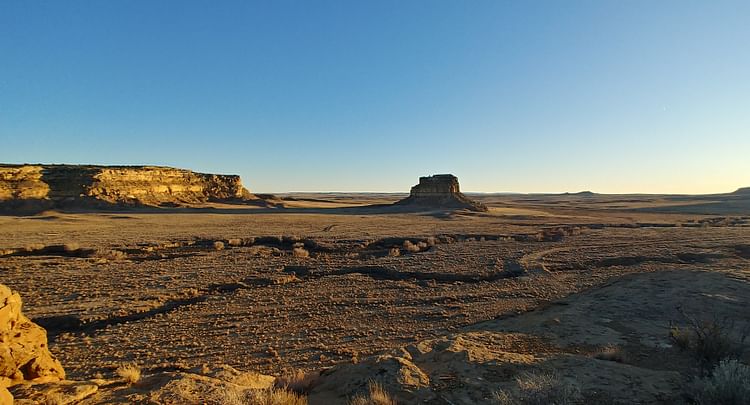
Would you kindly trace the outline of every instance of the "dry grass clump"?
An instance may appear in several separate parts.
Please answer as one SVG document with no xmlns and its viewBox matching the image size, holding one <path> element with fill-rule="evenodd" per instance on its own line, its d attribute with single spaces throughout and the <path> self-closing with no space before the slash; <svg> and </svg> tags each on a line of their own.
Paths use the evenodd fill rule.
<svg viewBox="0 0 750 405">
<path fill-rule="evenodd" d="M 401 255 L 401 252 L 399 248 L 398 247 L 394 247 L 389 249 L 388 256 L 393 257 L 397 257 Z"/>
<path fill-rule="evenodd" d="M 129 385 L 135 384 L 139 382 L 141 378 L 141 371 L 137 364 L 133 363 L 128 363 L 120 366 L 116 369 L 115 373 L 121 378 Z"/>
<path fill-rule="evenodd" d="M 409 240 L 405 240 L 403 243 L 403 248 L 407 251 L 413 253 L 419 252 L 420 250 L 419 246 L 414 244 Z"/>
<path fill-rule="evenodd" d="M 308 251 L 302 247 L 294 247 L 292 251 L 293 256 L 296 257 L 301 258 L 305 258 L 309 257 L 309 251 Z"/>
<path fill-rule="evenodd" d="M 227 389 L 214 392 L 207 403 L 225 405 L 305 405 L 308 403 L 307 398 L 298 394 L 282 389 L 275 388 L 255 390 L 245 390 L 233 388 L 227 388 Z"/>
<path fill-rule="evenodd" d="M 620 363 L 624 363 L 627 361 L 627 357 L 624 351 L 619 346 L 613 345 L 606 345 L 598 352 L 594 356 L 596 359 L 608 361 L 612 361 Z"/>
<path fill-rule="evenodd" d="M 694 384 L 692 396 L 695 403 L 699 405 L 746 405 L 750 404 L 750 368 L 736 360 L 723 360 L 713 369 L 710 377 L 702 379 L 697 379 Z"/>
<path fill-rule="evenodd" d="M 41 250 L 45 248 L 44 244 L 37 243 L 33 243 L 27 245 L 22 249 L 27 252 L 32 252 Z"/>
<path fill-rule="evenodd" d="M 307 405 L 308 401 L 306 397 L 284 389 L 272 388 L 273 389 L 257 390 L 251 390 L 246 397 L 248 401 L 244 404 L 253 405 Z"/>
<path fill-rule="evenodd" d="M 297 368 L 296 370 L 288 370 L 276 379 L 275 385 L 277 388 L 281 388 L 292 391 L 296 393 L 306 393 L 310 392 L 319 379 L 319 372 L 306 372 Z"/>
<path fill-rule="evenodd" d="M 80 245 L 78 243 L 72 242 L 68 242 L 63 245 L 63 248 L 65 252 L 72 252 L 76 251 L 80 249 Z"/>
<path fill-rule="evenodd" d="M 565 405 L 578 403 L 581 398 L 580 390 L 577 386 L 562 379 L 555 373 L 524 373 L 516 378 L 517 392 L 513 393 L 504 390 L 500 390 L 494 393 L 495 402 L 500 405 Z"/>
<path fill-rule="evenodd" d="M 227 243 L 229 246 L 238 247 L 243 245 L 243 243 L 242 239 L 238 238 L 231 238 L 227 240 Z"/>
<path fill-rule="evenodd" d="M 124 252 L 117 250 L 97 249 L 92 256 L 101 259 L 112 261 L 122 260 L 126 258 L 127 254 Z"/>
<path fill-rule="evenodd" d="M 349 403 L 351 405 L 396 405 L 396 401 L 391 396 L 384 388 L 381 383 L 373 381 L 368 382 L 368 396 L 358 395 L 351 399 Z"/>
<path fill-rule="evenodd" d="M 213 248 L 218 251 L 218 250 L 222 250 L 226 247 L 225 246 L 224 242 L 220 241 L 214 241 L 213 244 Z"/>
<path fill-rule="evenodd" d="M 675 346 L 690 353 L 697 361 L 703 371 L 709 371 L 722 360 L 730 358 L 740 358 L 744 350 L 744 343 L 749 331 L 747 326 L 739 332 L 739 340 L 734 339 L 732 335 L 736 332 L 735 324 L 733 320 L 727 317 L 719 318 L 715 315 L 707 319 L 699 319 L 680 311 L 687 322 L 687 326 L 680 326 L 670 325 L 669 338 Z"/>
</svg>

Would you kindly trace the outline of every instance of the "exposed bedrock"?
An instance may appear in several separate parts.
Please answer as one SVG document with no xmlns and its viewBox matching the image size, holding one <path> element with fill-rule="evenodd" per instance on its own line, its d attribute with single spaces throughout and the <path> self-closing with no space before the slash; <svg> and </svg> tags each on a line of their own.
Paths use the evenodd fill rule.
<svg viewBox="0 0 750 405">
<path fill-rule="evenodd" d="M 5 388 L 9 386 L 31 381 L 36 382 L 58 381 L 65 378 L 65 373 L 60 363 L 48 350 L 46 331 L 32 322 L 21 312 L 22 302 L 19 294 L 13 292 L 4 285 L 0 284 L 0 403 L 12 403 L 12 399 Z"/>
<path fill-rule="evenodd" d="M 10 208 L 19 208 L 35 206 L 42 208 L 53 208 L 63 205 L 86 203 L 96 205 L 116 204 L 121 205 L 149 205 L 192 204 L 213 201 L 243 200 L 254 198 L 243 186 L 239 176 L 197 173 L 189 170 L 150 166 L 92 166 L 70 165 L 0 165 L 0 205 Z"/>
<path fill-rule="evenodd" d="M 396 203 L 398 205 L 407 205 L 427 208 L 444 209 L 466 209 L 474 211 L 487 211 L 487 207 L 480 203 L 470 199 L 460 192 L 459 182 L 457 177 L 451 174 L 440 174 L 432 176 L 420 177 L 419 184 L 412 187 L 409 197 Z"/>
</svg>

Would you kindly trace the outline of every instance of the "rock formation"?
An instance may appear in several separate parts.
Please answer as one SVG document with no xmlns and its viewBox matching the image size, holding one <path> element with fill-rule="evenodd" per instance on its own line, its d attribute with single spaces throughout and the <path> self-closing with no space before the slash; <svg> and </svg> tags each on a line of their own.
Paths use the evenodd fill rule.
<svg viewBox="0 0 750 405">
<path fill-rule="evenodd" d="M 487 211 L 487 209 L 483 204 L 473 201 L 460 192 L 459 184 L 457 177 L 450 174 L 441 174 L 425 177 L 420 177 L 419 184 L 412 187 L 409 197 L 396 203 L 398 205 L 407 205 L 427 208 L 444 209 L 466 209 L 474 211 Z"/>
<path fill-rule="evenodd" d="M 4 285 L 0 284 L 0 403 L 5 403 L 10 396 L 5 387 L 29 381 L 42 382 L 58 381 L 65 378 L 65 373 L 60 363 L 48 350 L 46 331 L 32 322 L 21 313 L 22 302 L 20 296 Z"/>
<path fill-rule="evenodd" d="M 70 165 L 0 165 L 0 208 L 12 209 L 35 208 L 42 209 L 84 205 L 96 207 L 114 204 L 121 205 L 148 205 L 153 206 L 202 203 L 212 201 L 244 200 L 254 198 L 242 185 L 240 177 L 235 175 L 220 175 L 197 173 L 187 170 L 164 167 L 144 166 L 92 166 Z"/>
</svg>

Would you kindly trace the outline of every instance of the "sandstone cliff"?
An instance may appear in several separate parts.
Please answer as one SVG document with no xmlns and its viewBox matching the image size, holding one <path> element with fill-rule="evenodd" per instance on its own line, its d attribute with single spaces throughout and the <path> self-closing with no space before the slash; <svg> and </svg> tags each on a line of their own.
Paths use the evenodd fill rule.
<svg viewBox="0 0 750 405">
<path fill-rule="evenodd" d="M 412 187 L 409 197 L 396 203 L 398 205 L 404 205 L 428 208 L 441 209 L 466 209 L 474 211 L 487 211 L 486 206 L 470 199 L 460 192 L 459 184 L 457 177 L 450 174 L 440 174 L 426 177 L 420 177 L 419 184 Z"/>
<path fill-rule="evenodd" d="M 68 165 L 0 165 L 0 204 L 7 209 L 30 207 L 49 208 L 71 205 L 104 206 L 113 204 L 122 205 L 147 205 L 151 206 L 204 203 L 210 201 L 250 200 L 253 196 L 243 187 L 239 176 L 196 173 L 188 170 L 165 167 L 143 166 L 90 166 Z"/>
<path fill-rule="evenodd" d="M 20 296 L 4 285 L 0 284 L 0 403 L 12 403 L 12 399 L 7 391 L 6 387 L 30 381 L 39 382 L 57 381 L 65 378 L 65 373 L 60 363 L 48 350 L 46 331 L 29 320 L 21 311 L 22 302 Z"/>
</svg>

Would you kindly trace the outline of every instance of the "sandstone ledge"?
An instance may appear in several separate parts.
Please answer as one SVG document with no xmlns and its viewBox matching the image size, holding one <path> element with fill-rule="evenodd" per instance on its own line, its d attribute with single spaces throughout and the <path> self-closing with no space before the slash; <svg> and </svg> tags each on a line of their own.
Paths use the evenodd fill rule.
<svg viewBox="0 0 750 405">
<path fill-rule="evenodd" d="M 253 195 L 243 187 L 239 176 L 198 173 L 189 170 L 154 166 L 99 166 L 77 165 L 0 165 L 0 209 L 11 211 L 39 210 L 72 207 L 105 208 L 109 206 L 172 206 L 210 202 L 241 201 L 253 199 Z"/>
</svg>

